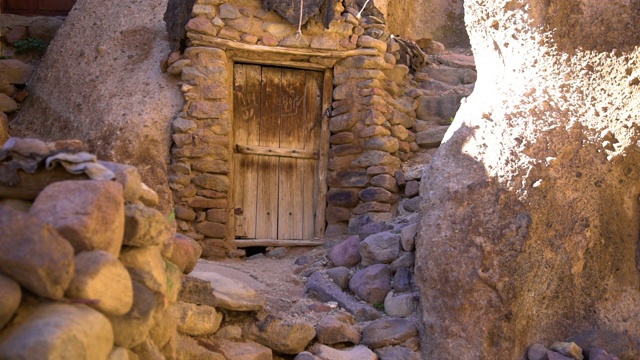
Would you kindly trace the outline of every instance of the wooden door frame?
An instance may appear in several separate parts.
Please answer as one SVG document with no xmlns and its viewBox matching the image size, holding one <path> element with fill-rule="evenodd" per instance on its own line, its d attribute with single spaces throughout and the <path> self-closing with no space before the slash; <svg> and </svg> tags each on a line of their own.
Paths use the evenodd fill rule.
<svg viewBox="0 0 640 360">
<path fill-rule="evenodd" d="M 314 239 L 324 239 L 326 227 L 326 196 L 328 189 L 327 183 L 329 144 L 329 138 L 330 134 L 329 121 L 331 109 L 333 88 L 333 68 L 318 69 L 317 65 L 312 63 L 293 66 L 289 64 L 278 66 L 272 62 L 253 61 L 244 59 L 230 59 L 231 75 L 236 64 L 247 64 L 272 67 L 289 68 L 319 72 L 323 72 L 322 105 L 322 119 L 320 137 L 317 176 L 318 181 L 314 192 L 315 202 L 317 206 L 316 210 L 314 228 Z M 229 191 L 230 207 L 228 222 L 228 231 L 232 240 L 237 244 L 238 241 L 251 242 L 251 240 L 236 240 L 235 227 L 235 212 L 236 205 L 233 191 Z M 278 240 L 273 238 L 272 241 L 254 241 L 251 246 L 284 246 L 288 244 L 295 246 L 307 244 L 311 245 L 315 241 Z M 230 154 L 234 157 L 236 153 L 234 149 L 235 139 L 235 108 L 231 106 Z M 235 184 L 235 175 L 237 171 L 233 159 L 229 183 Z M 234 79 L 231 79 L 230 85 L 232 89 L 230 93 L 234 95 L 233 88 Z M 234 100 L 232 96 L 231 101 L 232 106 Z M 267 245 L 272 243 L 278 245 Z"/>
</svg>

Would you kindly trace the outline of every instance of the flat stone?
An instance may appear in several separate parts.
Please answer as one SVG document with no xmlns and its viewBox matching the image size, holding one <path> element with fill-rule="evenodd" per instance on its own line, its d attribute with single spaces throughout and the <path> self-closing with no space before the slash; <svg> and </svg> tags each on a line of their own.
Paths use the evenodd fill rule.
<svg viewBox="0 0 640 360">
<path fill-rule="evenodd" d="M 5 333 L 0 341 L 0 357 L 7 359 L 106 359 L 112 349 L 114 336 L 112 327 L 108 319 L 97 311 L 82 305 L 70 305 L 54 303 L 38 305 L 32 313 L 18 325 Z"/>
<path fill-rule="evenodd" d="M 36 198 L 29 213 L 54 227 L 59 234 L 69 241 L 76 252 L 95 250 L 104 250 L 118 257 L 123 239 L 125 218 L 123 188 L 121 184 L 109 181 L 77 180 L 67 180 L 53 183 L 46 187 Z"/>
<path fill-rule="evenodd" d="M 169 224 L 162 213 L 155 209 L 139 204 L 127 204 L 125 207 L 125 229 L 123 243 L 124 245 L 137 247 L 146 246 L 162 245 L 166 244 L 172 236 Z"/>
<path fill-rule="evenodd" d="M 176 218 L 182 220 L 191 221 L 195 220 L 196 217 L 196 213 L 191 208 L 180 206 L 176 206 L 174 209 Z"/>
<path fill-rule="evenodd" d="M 393 204 L 398 201 L 398 197 L 389 191 L 381 187 L 370 187 L 360 191 L 359 196 L 362 201 L 367 202 L 377 202 Z"/>
<path fill-rule="evenodd" d="M 399 148 L 399 144 L 398 140 L 394 137 L 390 136 L 384 137 L 373 137 L 367 140 L 363 146 L 367 150 L 377 150 L 392 153 L 396 152 Z"/>
<path fill-rule="evenodd" d="M 201 233 L 208 237 L 221 239 L 226 237 L 227 233 L 227 225 L 223 224 L 206 221 L 196 224 L 196 230 Z"/>
<path fill-rule="evenodd" d="M 213 352 L 199 345 L 195 340 L 188 336 L 178 335 L 177 343 L 181 353 L 185 359 L 196 360 L 223 360 L 232 358 L 234 357 L 226 357 L 220 352 Z M 238 352 L 231 354 L 234 355 L 244 355 L 248 352 Z M 238 349 L 239 350 L 243 348 L 242 343 L 236 343 L 240 345 Z M 272 359 L 270 358 L 265 358 L 264 360 Z M 243 359 L 242 357 L 238 357 L 238 359 Z M 250 357 L 247 359 L 254 359 Z"/>
<path fill-rule="evenodd" d="M 417 223 L 413 223 L 406 226 L 401 229 L 401 244 L 404 251 L 412 251 L 415 247 L 415 237 L 417 233 Z"/>
<path fill-rule="evenodd" d="M 380 166 L 389 166 L 399 168 L 401 161 L 397 158 L 387 152 L 378 150 L 369 150 L 365 152 L 352 163 L 353 165 L 361 167 Z"/>
<path fill-rule="evenodd" d="M 350 113 L 332 117 L 329 122 L 329 126 L 332 133 L 338 133 L 344 131 L 350 130 L 360 120 L 360 116 Z"/>
<path fill-rule="evenodd" d="M 387 48 L 387 43 L 383 41 L 374 38 L 366 35 L 365 35 L 358 37 L 357 46 L 360 47 L 374 48 L 377 49 L 380 53 L 384 54 L 386 52 Z"/>
<path fill-rule="evenodd" d="M 392 287 L 391 285 L 392 273 L 389 267 L 383 264 L 376 264 L 364 268 L 352 276 L 349 283 L 349 287 L 359 298 L 372 305 L 382 305 L 387 294 L 391 291 Z"/>
<path fill-rule="evenodd" d="M 449 127 L 447 126 L 439 126 L 437 127 L 430 128 L 422 132 L 419 132 L 416 136 L 416 143 L 420 146 L 426 148 L 431 148 L 439 146 L 445 135 Z"/>
<path fill-rule="evenodd" d="M 255 291 L 255 289 L 246 284 L 224 276 L 220 274 L 197 271 L 193 271 L 190 275 L 194 277 L 209 281 L 213 289 L 213 293 L 216 299 L 216 306 L 224 309 L 236 311 L 258 311 L 262 309 L 266 303 L 266 298 Z"/>
<path fill-rule="evenodd" d="M 113 315 L 124 315 L 131 309 L 133 302 L 133 290 L 131 278 L 125 266 L 113 255 L 104 251 L 84 251 L 75 256 L 75 270 L 73 278 L 65 294 L 69 298 L 96 300 L 98 302 L 88 305 L 106 314 Z"/>
<path fill-rule="evenodd" d="M 348 268 L 340 266 L 342 267 L 338 267 L 332 268 L 327 270 L 326 273 L 332 281 L 343 289 L 345 289 L 348 287 L 348 283 L 350 278 L 350 274 Z"/>
<path fill-rule="evenodd" d="M 221 192 L 227 192 L 229 188 L 229 180 L 228 176 L 223 175 L 203 174 L 192 179 L 193 183 L 206 189 L 209 189 Z"/>
<path fill-rule="evenodd" d="M 343 132 L 332 135 L 329 140 L 330 144 L 340 145 L 341 144 L 348 144 L 352 143 L 355 139 L 355 137 L 353 133 L 349 132 Z"/>
<path fill-rule="evenodd" d="M 316 335 L 315 327 L 311 324 L 306 322 L 291 323 L 275 318 L 268 317 L 261 322 L 257 323 L 253 323 L 246 328 L 245 333 L 246 337 L 256 342 L 266 346 L 280 353 L 287 354 L 296 354 L 303 351 L 306 347 Z"/>
<path fill-rule="evenodd" d="M 115 345 L 127 348 L 131 348 L 141 343 L 148 338 L 149 332 L 153 323 L 153 314 L 158 305 L 158 299 L 155 293 L 150 289 L 136 280 L 132 281 L 134 298 L 132 307 L 127 314 L 120 316 L 108 316 L 113 327 L 114 341 Z"/>
<path fill-rule="evenodd" d="M 424 170 L 425 165 L 414 165 L 406 168 L 404 172 L 405 179 L 408 181 L 415 180 L 420 180 L 422 177 Z"/>
<path fill-rule="evenodd" d="M 405 196 L 409 198 L 415 196 L 419 194 L 420 185 L 420 181 L 411 180 L 406 183 L 405 188 Z"/>
<path fill-rule="evenodd" d="M 59 28 L 63 25 L 64 21 L 57 17 L 39 17 L 29 24 L 28 31 L 29 37 L 37 39 L 41 39 L 47 42 L 51 42 L 53 39 Z"/>
<path fill-rule="evenodd" d="M 312 352 L 320 358 L 324 360 L 377 360 L 377 357 L 375 353 L 365 346 L 359 345 L 349 348 L 339 350 L 322 344 L 316 344 L 311 349 Z"/>
<path fill-rule="evenodd" d="M 392 232 L 384 232 L 370 235 L 359 244 L 359 250 L 362 257 L 362 265 L 366 267 L 373 264 L 378 264 L 389 263 L 396 259 L 400 253 L 400 235 Z"/>
<path fill-rule="evenodd" d="M 417 329 L 414 323 L 405 319 L 390 319 L 386 318 L 374 321 L 369 324 L 363 329 L 362 336 L 362 343 L 372 349 L 375 349 L 387 346 L 401 344 L 405 341 L 418 335 Z"/>
<path fill-rule="evenodd" d="M 336 266 L 352 267 L 358 264 L 362 260 L 359 249 L 360 240 L 358 236 L 352 236 L 347 239 L 333 246 L 328 255 L 329 260 Z"/>
<path fill-rule="evenodd" d="M 232 5 L 227 3 L 224 3 L 220 5 L 219 10 L 219 17 L 222 19 L 235 19 L 241 16 L 240 13 L 236 7 Z"/>
<path fill-rule="evenodd" d="M 11 84 L 26 84 L 30 77 L 33 72 L 33 66 L 30 65 L 18 60 L 14 59 L 4 59 L 0 61 L 0 79 L 1 79 Z"/>
<path fill-rule="evenodd" d="M 300 48 L 305 48 L 309 47 L 310 43 L 308 39 L 303 35 L 293 34 L 295 35 L 289 35 L 279 42 L 279 46 L 285 47 Z"/>
<path fill-rule="evenodd" d="M 382 315 L 375 309 L 368 305 L 355 300 L 341 290 L 340 287 L 335 284 L 330 280 L 323 277 L 321 273 L 315 272 L 308 278 L 306 286 L 309 293 L 312 296 L 323 302 L 335 301 L 344 309 L 355 316 L 357 321 L 370 321 L 378 318 Z"/>
<path fill-rule="evenodd" d="M 22 298 L 22 291 L 18 283 L 11 279 L 1 274 L 0 275 L 0 293 L 2 293 L 2 297 L 0 297 L 0 329 L 2 329 L 11 319 L 17 310 Z"/>
<path fill-rule="evenodd" d="M 120 262 L 125 266 L 131 275 L 132 279 L 137 280 L 144 284 L 151 290 L 164 294 L 167 292 L 166 264 L 160 253 L 160 248 L 147 246 L 149 247 L 127 247 L 122 250 L 119 257 Z"/>
<path fill-rule="evenodd" d="M 181 289 L 178 296 L 179 301 L 200 305 L 216 306 L 216 301 L 211 284 L 209 281 L 204 280 L 190 276 L 185 276 L 182 283 Z"/>
<path fill-rule="evenodd" d="M 223 356 L 219 359 L 250 360 L 272 360 L 273 358 L 272 350 L 270 348 L 249 340 L 241 342 L 237 342 L 217 338 L 211 339 L 205 342 L 199 342 L 205 345 L 209 342 L 213 345 L 210 349 L 214 349 Z M 217 358 L 213 358 L 212 360 L 217 360 Z"/>
<path fill-rule="evenodd" d="M 360 189 L 343 189 L 331 188 L 327 193 L 327 201 L 329 205 L 337 206 L 342 207 L 349 208 L 354 207 L 358 204 L 359 200 L 358 194 L 360 191 Z"/>
<path fill-rule="evenodd" d="M 346 170 L 344 171 L 330 172 L 327 178 L 327 182 L 328 186 L 333 187 L 343 188 L 354 187 L 366 187 L 369 182 L 369 175 L 364 171 Z M 345 145 L 340 145 L 338 146 L 345 146 Z M 347 147 L 352 145 L 346 145 Z"/>
<path fill-rule="evenodd" d="M 3 239 L 0 243 L 0 270 L 9 277 L 30 291 L 40 296 L 53 299 L 61 299 L 73 276 L 74 268 L 74 252 L 69 242 L 59 235 L 53 228 L 36 217 L 6 206 L 0 206 L 0 229 L 3 229 Z"/>
<path fill-rule="evenodd" d="M 352 210 L 353 215 L 359 215 L 371 212 L 388 212 L 392 209 L 390 204 L 375 202 L 365 202 L 367 203 L 362 203 Z"/>
<path fill-rule="evenodd" d="M 217 35 L 217 30 L 210 21 L 210 20 L 203 16 L 198 16 L 193 18 L 187 23 L 185 27 L 187 31 L 191 31 L 201 33 L 208 35 L 215 36 Z M 173 67 L 176 63 L 172 64 Z"/>
<path fill-rule="evenodd" d="M 411 272 L 410 268 L 399 268 L 396 272 L 393 279 L 393 287 L 394 291 L 399 293 L 403 292 L 407 292 L 412 290 L 412 283 L 413 275 Z"/>
<path fill-rule="evenodd" d="M 172 121 L 172 128 L 175 133 L 180 133 L 185 134 L 190 133 L 196 130 L 197 128 L 195 121 L 182 118 L 177 118 Z"/>
<path fill-rule="evenodd" d="M 412 314 L 416 307 L 416 302 L 413 294 L 394 294 L 393 292 L 389 292 L 385 298 L 384 303 L 384 307 L 385 313 L 389 316 L 398 318 L 402 317 L 406 317 Z"/>
<path fill-rule="evenodd" d="M 396 360 L 400 359 L 405 360 L 421 360 L 422 358 L 420 353 L 403 346 L 391 346 L 379 348 L 375 350 L 376 356 L 377 354 L 380 360 Z"/>
<path fill-rule="evenodd" d="M 322 318 L 316 327 L 317 341 L 323 344 L 330 345 L 341 343 L 347 343 L 358 344 L 360 341 L 360 331 L 354 327 L 355 318 L 350 314 L 340 312 L 323 318 Z"/>
<path fill-rule="evenodd" d="M 372 186 L 376 187 L 380 187 L 394 193 L 398 191 L 398 186 L 395 178 L 388 174 L 380 174 L 371 178 L 370 182 Z"/>
<path fill-rule="evenodd" d="M 193 336 L 201 336 L 213 334 L 218 330 L 223 319 L 223 315 L 217 312 L 214 307 L 206 305 L 198 305 L 178 301 L 175 305 L 178 313 L 178 326 L 177 328 L 181 333 Z"/>
</svg>

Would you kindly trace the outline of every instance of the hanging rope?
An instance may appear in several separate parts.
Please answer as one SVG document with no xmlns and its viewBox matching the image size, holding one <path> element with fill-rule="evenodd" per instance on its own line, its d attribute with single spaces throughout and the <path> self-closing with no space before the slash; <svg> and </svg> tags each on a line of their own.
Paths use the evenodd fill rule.
<svg viewBox="0 0 640 360">
<path fill-rule="evenodd" d="M 359 12 L 358 13 L 356 17 L 358 19 L 362 18 L 361 17 L 362 12 L 363 12 L 370 0 L 366 0 L 363 6 Z"/>
<path fill-rule="evenodd" d="M 300 36 L 302 34 L 301 29 L 302 24 L 303 16 L 304 0 L 300 0 L 300 12 L 298 29 L 296 33 L 296 36 Z"/>
</svg>

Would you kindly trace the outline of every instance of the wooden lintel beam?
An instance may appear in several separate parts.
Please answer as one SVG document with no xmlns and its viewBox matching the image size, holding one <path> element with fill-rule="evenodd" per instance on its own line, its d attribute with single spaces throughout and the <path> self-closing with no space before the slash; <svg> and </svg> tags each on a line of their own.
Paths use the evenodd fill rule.
<svg viewBox="0 0 640 360">
<path fill-rule="evenodd" d="M 210 46 L 227 49 L 226 48 L 249 51 L 260 53 L 285 54 L 300 56 L 308 56 L 330 58 L 338 59 L 347 57 L 364 55 L 365 56 L 377 56 L 381 55 L 376 49 L 370 48 L 365 48 L 341 51 L 306 48 L 291 48 L 275 46 L 254 45 L 218 38 L 211 36 L 191 32 L 186 33 L 193 44 L 201 46 Z"/>
<path fill-rule="evenodd" d="M 305 246 L 322 246 L 325 242 L 314 240 L 289 240 L 267 239 L 234 239 L 234 245 L 239 248 L 250 247 L 282 247 Z"/>
<path fill-rule="evenodd" d="M 313 70 L 324 70 L 330 67 L 319 64 L 309 62 L 297 61 L 282 61 L 278 60 L 258 59 L 252 59 L 241 57 L 234 56 L 232 60 L 238 63 L 242 63 L 262 65 L 268 65 L 282 67 L 286 67 L 302 69 Z"/>
<path fill-rule="evenodd" d="M 318 159 L 318 153 L 299 149 L 276 148 L 270 147 L 258 146 L 250 145 L 252 146 L 236 144 L 236 152 L 240 154 L 254 155 L 271 156 L 284 157 L 306 159 Z"/>
</svg>

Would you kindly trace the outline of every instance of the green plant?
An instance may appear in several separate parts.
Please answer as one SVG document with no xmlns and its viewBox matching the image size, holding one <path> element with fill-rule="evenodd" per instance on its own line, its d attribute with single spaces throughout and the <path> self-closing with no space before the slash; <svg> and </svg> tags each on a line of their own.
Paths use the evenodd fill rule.
<svg viewBox="0 0 640 360">
<path fill-rule="evenodd" d="M 382 311 L 384 311 L 384 302 L 379 302 L 375 304 L 374 303 L 374 307 L 379 310 Z"/>
<path fill-rule="evenodd" d="M 15 42 L 13 46 L 14 46 L 17 54 L 36 52 L 40 54 L 44 54 L 48 46 L 48 42 L 41 39 L 27 38 L 28 39 L 19 40 Z"/>
<path fill-rule="evenodd" d="M 2 55 L 4 56 L 0 56 L 0 60 L 12 59 L 14 57 L 10 56 L 6 56 Z"/>
<path fill-rule="evenodd" d="M 454 117 L 450 117 L 450 123 L 453 123 L 454 119 Z"/>
</svg>

